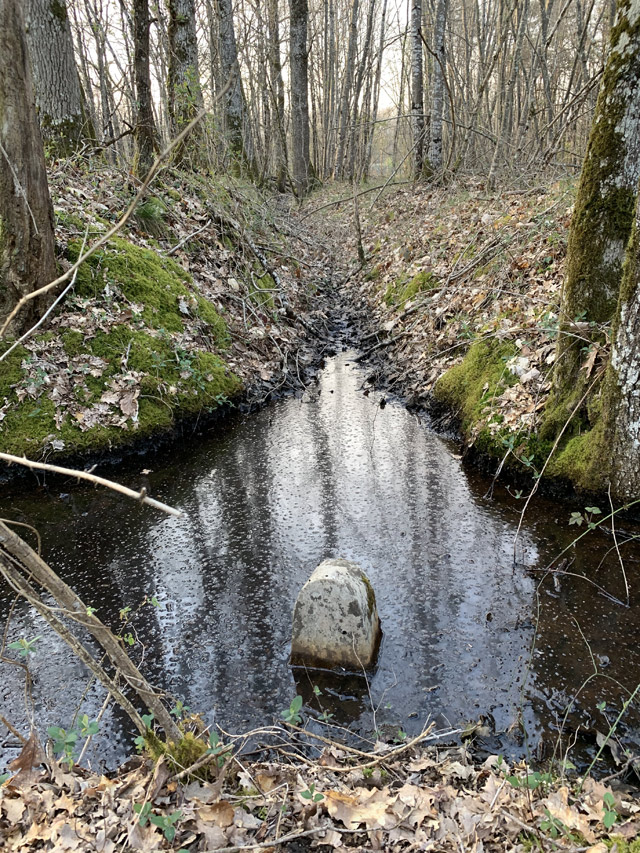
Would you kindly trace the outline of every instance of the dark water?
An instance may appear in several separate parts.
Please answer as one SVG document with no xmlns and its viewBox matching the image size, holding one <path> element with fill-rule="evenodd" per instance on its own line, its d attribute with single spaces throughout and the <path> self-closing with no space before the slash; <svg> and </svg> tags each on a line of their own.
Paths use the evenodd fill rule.
<svg viewBox="0 0 640 853">
<path fill-rule="evenodd" d="M 504 491 L 486 497 L 490 481 L 464 468 L 454 449 L 399 404 L 379 405 L 380 393 L 363 394 L 364 373 L 344 353 L 328 363 L 318 386 L 250 416 L 234 416 L 216 425 L 208 435 L 153 459 L 129 463 L 114 475 L 184 510 L 184 519 L 171 518 L 100 491 L 61 482 L 30 494 L 0 496 L 0 515 L 36 525 L 43 537 L 45 558 L 111 626 L 118 626 L 120 609 L 128 605 L 139 642 L 133 649 L 149 677 L 205 717 L 237 732 L 270 721 L 300 691 L 310 698 L 315 674 L 294 676 L 288 662 L 291 615 L 297 592 L 320 560 L 332 555 L 356 561 L 367 571 L 376 592 L 384 635 L 377 669 L 369 682 L 377 727 L 387 734 L 417 732 L 429 718 L 443 727 L 486 716 L 488 749 L 532 753 L 541 740 L 552 747 L 561 724 L 568 738 L 578 733 L 578 758 L 595 752 L 595 730 L 606 731 L 626 695 L 640 682 L 638 594 L 640 547 L 633 541 L 622 547 L 632 606 L 617 605 L 584 580 L 565 576 L 557 587 L 539 572 L 577 533 L 568 523 L 571 508 L 539 501 L 530 507 L 512 558 L 521 503 Z M 10 621 L 9 639 L 42 635 L 30 663 L 35 677 L 33 712 L 38 725 L 70 725 L 76 710 L 96 716 L 104 696 L 30 608 L 19 602 Z M 325 709 L 355 732 L 369 734 L 375 726 L 364 678 L 321 679 L 324 696 L 309 702 L 309 714 Z M 585 572 L 617 598 L 625 595 L 621 567 L 610 534 L 593 533 L 571 555 L 570 572 Z M 114 763 L 131 749 L 132 733 L 119 711 L 108 710 L 89 757 Z M 20 669 L 0 663 L 1 712 L 22 729 L 30 712 Z M 0 723 L 2 762 L 16 755 L 15 742 Z M 628 715 L 620 731 L 625 744 L 633 741 L 638 719 Z M 0 618 L 4 624 L 11 600 L 7 589 L 0 586 Z M 562 724 L 568 703 L 595 669 L 601 673 L 587 681 Z M 138 605 L 155 595 L 161 606 Z M 523 744 L 517 722 L 523 722 L 527 736 Z"/>
</svg>

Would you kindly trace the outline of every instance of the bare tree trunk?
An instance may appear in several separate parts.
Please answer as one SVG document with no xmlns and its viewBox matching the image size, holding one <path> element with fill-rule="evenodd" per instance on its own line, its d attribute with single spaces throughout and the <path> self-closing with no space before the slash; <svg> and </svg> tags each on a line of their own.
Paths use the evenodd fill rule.
<svg viewBox="0 0 640 853">
<path fill-rule="evenodd" d="M 387 0 L 383 0 L 377 60 L 375 78 L 373 89 L 372 102 L 373 104 L 370 125 L 368 129 L 365 152 L 361 171 L 363 180 L 368 180 L 372 154 L 373 140 L 376 126 L 380 94 L 380 89 L 384 48 L 385 30 L 387 6 Z"/>
<path fill-rule="evenodd" d="M 0 0 L 0 326 L 22 297 L 52 280 L 55 276 L 53 214 L 48 188 L 42 140 L 36 114 L 35 99 L 19 0 Z M 17 317 L 9 331 L 16 333 L 29 325 L 44 306 L 32 302 L 30 308 Z"/>
<path fill-rule="evenodd" d="M 280 36 L 277 0 L 268 0 L 269 58 L 272 102 L 274 115 L 275 131 L 272 143 L 274 152 L 276 179 L 278 188 L 282 193 L 286 186 L 287 170 L 287 158 L 285 124 L 285 93 L 280 50 Z"/>
<path fill-rule="evenodd" d="M 615 497 L 624 501 L 640 498 L 640 397 L 638 393 L 638 377 L 640 373 L 640 206 L 636 206 L 635 220 L 627 252 L 616 321 L 613 332 L 613 348 L 605 382 L 603 421 L 604 429 L 602 447 L 603 453 L 597 461 L 601 464 L 606 458 L 611 460 L 610 482 Z"/>
<path fill-rule="evenodd" d="M 411 104 L 413 151 L 413 169 L 415 177 L 420 177 L 423 171 L 424 161 L 424 132 L 425 128 L 424 115 L 423 49 L 422 38 L 422 0 L 412 0 L 411 5 Z"/>
<path fill-rule="evenodd" d="M 349 108 L 351 99 L 355 66 L 357 43 L 357 27 L 359 4 L 359 0 L 353 0 L 351 12 L 348 46 L 345 68 L 345 73 L 341 97 L 338 144 L 335 165 L 335 175 L 338 179 L 343 176 L 344 163 L 349 122 Z"/>
<path fill-rule="evenodd" d="M 42 137 L 57 156 L 65 156 L 74 151 L 85 137 L 94 138 L 95 134 L 85 107 L 74 57 L 71 30 L 64 0 L 28 0 L 24 5 L 27 41 Z"/>
<path fill-rule="evenodd" d="M 135 79 L 136 95 L 135 139 L 136 145 L 136 165 L 138 174 L 145 174 L 152 164 L 157 145 L 157 135 L 154 121 L 151 88 L 149 58 L 149 29 L 150 25 L 148 0 L 134 0 Z"/>
<path fill-rule="evenodd" d="M 308 58 L 307 43 L 308 9 L 307 0 L 289 0 L 290 16 L 290 52 L 292 131 L 292 156 L 293 178 L 298 196 L 304 195 L 308 191 L 311 170 L 310 163 L 308 86 Z"/>
</svg>

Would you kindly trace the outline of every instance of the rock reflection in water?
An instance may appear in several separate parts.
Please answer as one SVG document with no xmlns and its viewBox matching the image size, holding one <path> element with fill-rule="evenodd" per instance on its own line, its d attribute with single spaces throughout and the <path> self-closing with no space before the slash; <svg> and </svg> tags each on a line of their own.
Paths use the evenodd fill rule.
<svg viewBox="0 0 640 853">
<path fill-rule="evenodd" d="M 480 712 L 492 714 L 498 731 L 508 728 L 515 718 L 533 631 L 531 624 L 536 580 L 512 564 L 513 541 L 518 518 L 511 508 L 482 499 L 486 484 L 468 477 L 445 443 L 400 405 L 379 406 L 379 393 L 362 394 L 363 374 L 346 353 L 328 362 L 313 400 L 286 399 L 248 417 L 236 416 L 216 425 L 209 438 L 171 451 L 146 464 L 156 469 L 145 478 L 129 466 L 118 478 L 138 485 L 146 478 L 151 493 L 184 510 L 183 519 L 164 517 L 105 494 L 74 486 L 68 497 L 24 496 L 0 499 L 0 514 L 37 525 L 43 537 L 46 558 L 108 622 L 118 625 L 120 609 L 157 596 L 161 607 L 144 606 L 134 617 L 148 675 L 206 717 L 234 729 L 263 723 L 288 705 L 297 688 L 288 660 L 292 610 L 298 591 L 316 565 L 328 556 L 340 556 L 361 564 L 375 588 L 384 636 L 370 690 L 378 709 L 377 722 L 416 732 L 429 717 L 445 725 L 476 718 Z M 26 607 L 18 606 L 11 635 L 44 635 L 33 663 L 41 724 L 68 724 L 85 686 L 81 669 Z M 373 728 L 368 696 L 359 686 L 346 688 L 342 702 L 339 688 L 327 691 L 327 709 L 357 732 Z M 131 748 L 128 726 L 115 711 L 121 736 L 96 738 L 95 753 L 112 762 Z M 20 720 L 22 691 L 19 670 L 4 666 L 2 702 Z M 526 526 L 520 541 L 523 560 L 535 565 L 539 534 Z M 101 703 L 100 691 L 92 687 L 82 709 L 92 716 Z M 537 730 L 541 709 L 526 705 L 524 715 L 531 732 Z M 7 594 L 0 605 L 4 617 L 10 602 Z"/>
</svg>

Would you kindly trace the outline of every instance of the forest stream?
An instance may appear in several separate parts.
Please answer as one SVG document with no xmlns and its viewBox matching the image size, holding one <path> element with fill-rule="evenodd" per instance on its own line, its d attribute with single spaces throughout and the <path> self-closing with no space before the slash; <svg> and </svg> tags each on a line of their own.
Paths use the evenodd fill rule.
<svg viewBox="0 0 640 853">
<path fill-rule="evenodd" d="M 465 465 L 454 442 L 439 437 L 425 421 L 377 391 L 365 392 L 366 371 L 355 362 L 356 352 L 346 351 L 327 359 L 316 383 L 301 396 L 284 398 L 251 415 L 231 414 L 205 436 L 121 465 L 115 479 L 139 487 L 184 511 L 182 519 L 170 518 L 107 493 L 71 483 L 3 494 L 0 515 L 36 526 L 42 536 L 44 557 L 107 622 L 132 638 L 134 656 L 153 680 L 206 720 L 236 732 L 264 723 L 287 707 L 298 689 L 306 698 L 305 714 L 318 717 L 324 712 L 356 735 L 370 735 L 376 727 L 391 737 L 419 732 L 428 719 L 444 728 L 483 718 L 480 745 L 511 755 L 549 756 L 561 727 L 566 740 L 578 739 L 572 758 L 580 765 L 595 753 L 597 732 L 607 732 L 624 700 L 624 689 L 634 690 L 640 665 L 638 608 L 625 608 L 625 579 L 612 535 L 596 530 L 568 552 L 567 574 L 549 576 L 542 570 L 585 528 L 568 525 L 573 507 L 539 499 L 530 504 L 516 542 L 523 499 Z M 366 570 L 376 592 L 383 633 L 377 668 L 368 678 L 291 670 L 288 660 L 292 610 L 297 593 L 317 564 L 330 555 L 354 560 Z M 32 658 L 34 715 L 38 724 L 70 727 L 76 711 L 96 717 L 104 698 L 63 644 L 22 600 L 13 608 L 11 635 L 40 638 Z M 112 766 L 132 752 L 134 733 L 127 719 L 109 708 L 87 758 Z M 25 706 L 22 669 L 4 665 L 0 701 L 15 726 L 24 726 Z M 625 576 L 634 597 L 640 587 L 640 546 L 632 541 L 622 548 Z M 626 715 L 618 737 L 630 740 L 639 721 Z M 20 745 L 9 736 L 1 745 L 3 761 L 17 754 Z M 4 625 L 12 601 L 7 588 L 0 597 L 0 620 Z M 635 533 L 620 522 L 619 543 Z"/>
</svg>

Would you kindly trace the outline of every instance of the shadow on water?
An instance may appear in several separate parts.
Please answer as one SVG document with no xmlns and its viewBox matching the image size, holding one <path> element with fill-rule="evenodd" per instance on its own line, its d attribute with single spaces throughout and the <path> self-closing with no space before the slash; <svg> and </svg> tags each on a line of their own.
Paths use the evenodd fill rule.
<svg viewBox="0 0 640 853">
<path fill-rule="evenodd" d="M 380 407 L 380 395 L 362 393 L 363 373 L 345 352 L 328 362 L 317 386 L 247 417 L 235 416 L 215 425 L 215 433 L 144 462 L 155 469 L 143 475 L 129 463 L 117 476 L 184 510 L 183 519 L 165 517 L 107 494 L 69 484 L 67 494 L 45 490 L 0 498 L 0 515 L 36 525 L 43 536 L 45 558 L 110 625 L 119 626 L 121 608 L 130 607 L 138 641 L 134 651 L 149 676 L 210 721 L 236 731 L 264 723 L 287 706 L 298 688 L 317 717 L 323 710 L 358 734 L 370 734 L 375 726 L 369 694 L 376 708 L 375 725 L 388 732 L 416 733 L 429 718 L 446 727 L 483 716 L 488 723 L 487 748 L 518 754 L 555 741 L 570 699 L 585 682 L 562 728 L 568 737 L 578 737 L 582 761 L 595 751 L 595 730 L 606 731 L 627 691 L 640 680 L 637 607 L 640 549 L 632 542 L 624 548 L 633 607 L 615 605 L 584 580 L 563 576 L 558 583 L 538 572 L 574 537 L 567 507 L 539 501 L 529 511 L 518 542 L 518 565 L 513 564 L 513 546 L 521 504 L 505 491 L 487 498 L 488 480 L 465 469 L 451 447 L 399 404 Z M 291 616 L 297 592 L 319 562 L 330 555 L 357 561 L 369 575 L 376 592 L 384 635 L 377 667 L 368 684 L 362 677 L 343 680 L 291 670 L 288 662 Z M 104 697 L 57 637 L 43 628 L 33 611 L 20 602 L 13 612 L 9 637 L 43 635 L 33 660 L 35 716 L 40 725 L 69 725 L 77 708 L 95 717 Z M 570 572 L 589 574 L 614 594 L 620 595 L 621 572 L 611 537 L 595 532 L 576 553 Z M 131 750 L 132 731 L 117 710 L 108 711 L 92 755 L 113 764 Z M 2 664 L 2 711 L 16 724 L 27 725 L 21 670 Z M 8 589 L 0 589 L 0 617 L 5 621 L 11 602 Z M 5 759 L 16 755 L 11 736 L 2 745 Z M 518 720 L 523 721 L 529 742 L 521 740 Z M 160 607 L 139 604 L 156 596 Z M 632 738 L 631 719 L 622 735 Z"/>
</svg>

